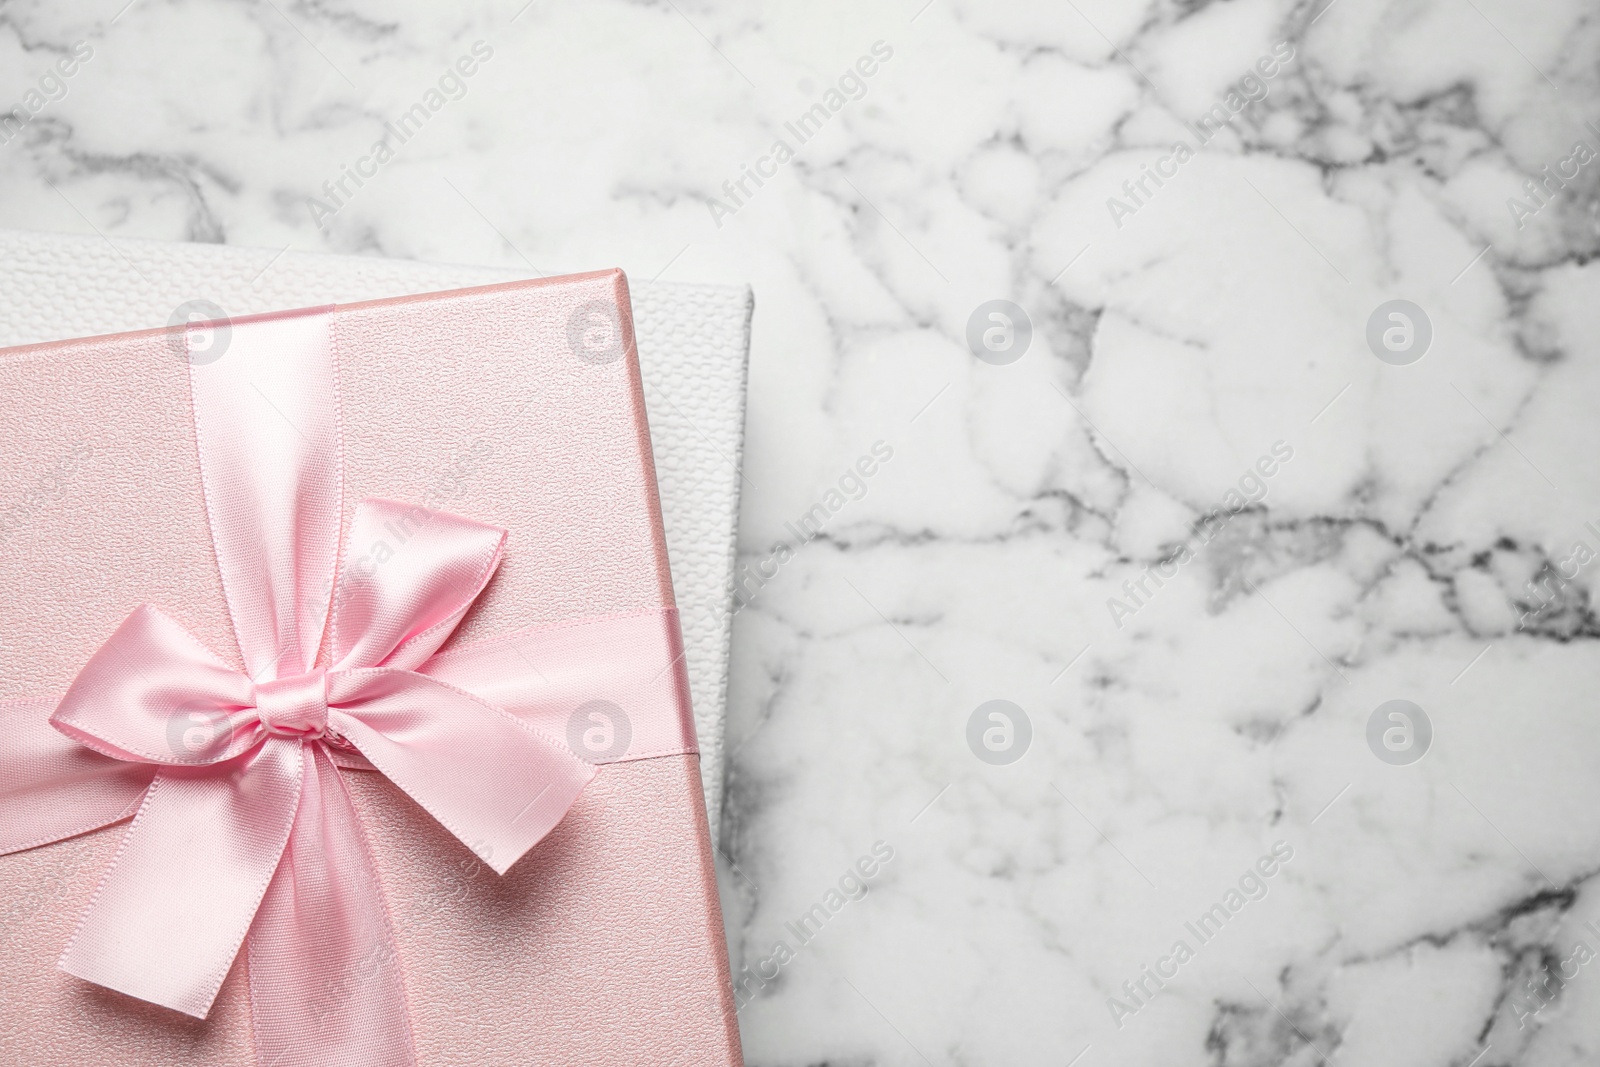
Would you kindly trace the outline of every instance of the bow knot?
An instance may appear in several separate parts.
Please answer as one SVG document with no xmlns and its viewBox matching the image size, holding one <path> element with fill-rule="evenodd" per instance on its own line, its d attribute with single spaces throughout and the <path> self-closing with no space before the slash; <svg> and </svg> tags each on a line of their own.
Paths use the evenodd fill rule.
<svg viewBox="0 0 1600 1067">
<path fill-rule="evenodd" d="M 327 731 L 328 707 L 327 672 L 321 667 L 300 675 L 255 684 L 254 697 L 261 724 L 267 733 L 274 736 L 312 740 L 322 738 Z"/>
</svg>

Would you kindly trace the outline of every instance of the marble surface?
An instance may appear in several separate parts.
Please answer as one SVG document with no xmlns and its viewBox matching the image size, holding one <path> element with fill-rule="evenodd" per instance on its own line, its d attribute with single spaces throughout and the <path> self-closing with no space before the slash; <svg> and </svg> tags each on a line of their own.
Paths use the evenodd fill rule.
<svg viewBox="0 0 1600 1067">
<path fill-rule="evenodd" d="M 0 225 L 563 270 L 621 265 L 636 277 L 753 283 L 757 294 L 741 551 L 750 576 L 734 633 L 723 885 L 751 1064 L 1555 1065 L 1600 1063 L 1600 730 L 1594 722 L 1600 523 L 1600 293 L 1597 289 L 1600 11 L 1559 0 L 902 2 L 745 5 L 720 2 L 218 3 L 0 5 L 0 104 L 31 113 L 0 145 Z M 1009 363 L 980 342 L 1005 323 L 973 314 L 992 299 L 1020 304 L 1033 326 L 1027 350 Z"/>
</svg>

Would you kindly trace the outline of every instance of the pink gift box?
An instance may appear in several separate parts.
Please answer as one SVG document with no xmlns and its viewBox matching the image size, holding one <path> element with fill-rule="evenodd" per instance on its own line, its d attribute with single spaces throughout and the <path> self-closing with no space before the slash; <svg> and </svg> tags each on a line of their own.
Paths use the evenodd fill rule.
<svg viewBox="0 0 1600 1067">
<path fill-rule="evenodd" d="M 385 497 L 470 517 L 509 530 L 503 564 L 443 651 L 543 624 L 671 609 L 673 599 L 624 276 L 607 272 L 337 307 L 345 526 L 363 497 Z M 692 752 L 603 764 L 556 828 L 500 877 L 380 773 L 345 772 L 391 919 L 418 1061 L 425 1064 L 737 1064 L 741 1061 L 697 758 Z M 57 698 L 134 607 L 154 603 L 225 659 L 238 655 L 202 496 L 184 330 L 172 328 L 0 350 L 0 554 L 0 703 Z M 256 1065 L 246 955 L 241 953 L 204 1021 L 75 979 L 56 966 L 128 825 L 121 824 L 0 859 L 0 1064 Z M 617 357 L 583 351 L 580 308 L 613 307 L 624 343 Z"/>
</svg>

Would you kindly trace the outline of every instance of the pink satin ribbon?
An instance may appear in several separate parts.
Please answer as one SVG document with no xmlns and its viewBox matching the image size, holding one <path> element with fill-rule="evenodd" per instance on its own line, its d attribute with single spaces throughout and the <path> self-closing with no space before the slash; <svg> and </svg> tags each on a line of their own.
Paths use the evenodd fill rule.
<svg viewBox="0 0 1600 1067">
<path fill-rule="evenodd" d="M 498 568 L 506 531 L 468 519 L 385 500 L 366 499 L 353 512 L 341 566 L 342 461 L 332 312 L 324 310 L 234 322 L 231 346 L 220 361 L 191 367 L 195 422 L 206 505 L 243 669 L 225 661 L 151 604 L 137 608 L 92 656 L 57 705 L 30 701 L 0 713 L 0 856 L 134 818 L 60 964 L 86 980 L 204 1019 L 246 941 L 258 1061 L 277 1067 L 383 1067 L 416 1063 L 394 940 L 371 858 L 340 768 L 375 769 L 389 778 L 495 871 L 503 874 L 561 820 L 601 763 L 696 751 L 679 632 L 672 609 L 584 619 L 503 636 L 436 655 Z"/>
</svg>

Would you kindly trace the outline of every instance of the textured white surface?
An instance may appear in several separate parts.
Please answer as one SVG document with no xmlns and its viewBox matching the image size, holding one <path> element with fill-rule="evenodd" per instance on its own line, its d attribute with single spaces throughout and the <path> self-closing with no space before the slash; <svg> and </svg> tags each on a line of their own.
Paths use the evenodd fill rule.
<svg viewBox="0 0 1600 1067">
<path fill-rule="evenodd" d="M 708 808 L 714 835 L 719 822 L 731 599 L 751 298 L 747 288 L 661 282 L 632 285 L 632 301 L 673 581 L 682 622 Z M 488 284 L 528 277 L 528 272 L 383 259 L 289 252 L 189 243 L 118 240 L 0 230 L 0 346 L 165 326 L 177 305 L 192 299 L 210 300 L 231 316 Z"/>
</svg>

